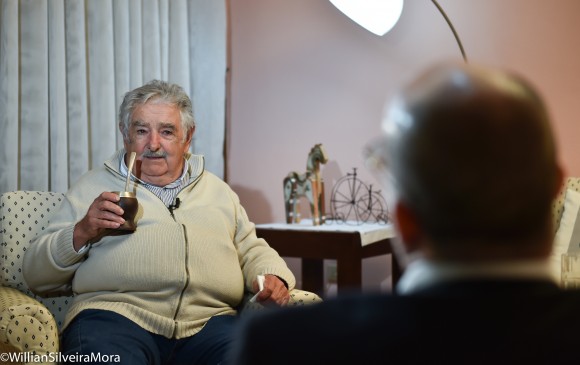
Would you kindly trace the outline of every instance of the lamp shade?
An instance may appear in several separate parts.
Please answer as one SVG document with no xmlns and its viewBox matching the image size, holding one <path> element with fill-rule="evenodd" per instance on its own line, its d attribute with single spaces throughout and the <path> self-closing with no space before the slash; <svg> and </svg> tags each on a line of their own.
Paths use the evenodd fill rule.
<svg viewBox="0 0 580 365">
<path fill-rule="evenodd" d="M 374 34 L 381 36 L 387 33 L 396 23 L 400 17 L 403 7 L 403 0 L 329 0 L 333 5 L 358 24 Z"/>
</svg>

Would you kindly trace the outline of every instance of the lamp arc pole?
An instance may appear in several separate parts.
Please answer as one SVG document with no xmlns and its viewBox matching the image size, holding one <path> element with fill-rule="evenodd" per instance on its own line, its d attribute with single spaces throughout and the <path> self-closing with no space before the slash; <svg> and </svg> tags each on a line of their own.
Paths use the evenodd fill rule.
<svg viewBox="0 0 580 365">
<path fill-rule="evenodd" d="M 451 21 L 443 9 L 440 5 L 436 0 L 431 0 L 432 2 L 437 8 L 446 21 L 452 32 L 460 49 L 463 58 L 466 64 L 467 63 L 468 63 L 467 57 L 465 52 L 461 41 L 458 34 L 455 29 Z"/>
</svg>

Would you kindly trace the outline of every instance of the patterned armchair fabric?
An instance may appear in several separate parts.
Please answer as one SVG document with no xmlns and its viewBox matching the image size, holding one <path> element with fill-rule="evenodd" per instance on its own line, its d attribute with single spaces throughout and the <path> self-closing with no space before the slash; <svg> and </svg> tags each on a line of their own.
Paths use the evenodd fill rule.
<svg viewBox="0 0 580 365">
<path fill-rule="evenodd" d="M 569 189 L 576 191 L 580 191 L 580 178 L 576 177 L 568 177 L 565 182 L 556 199 L 554 200 L 552 208 L 553 226 L 555 232 L 557 231 L 563 213 L 564 205 L 566 190 Z"/>
<path fill-rule="evenodd" d="M 28 288 L 23 279 L 22 270 L 23 255 L 32 240 L 46 228 L 51 212 L 54 212 L 62 200 L 62 194 L 43 192 L 31 192 L 20 191 L 3 194 L 0 198 L 0 279 L 1 285 L 0 290 L 0 353 L 14 352 L 30 352 L 41 355 L 57 352 L 59 348 L 58 335 L 58 328 L 62 322 L 68 305 L 70 301 L 70 297 L 46 298 L 41 298 L 33 294 Z"/>
<path fill-rule="evenodd" d="M 59 341 L 58 330 L 54 318 L 46 307 L 34 299 L 15 289 L 7 287 L 0 287 L 0 353 L 10 353 L 29 352 L 38 355 L 44 355 L 47 360 L 50 354 L 57 354 Z M 4 363 L 7 359 L 1 358 L 0 363 Z"/>
<path fill-rule="evenodd" d="M 46 298 L 37 296 L 30 291 L 25 282 L 22 273 L 22 264 L 24 253 L 34 239 L 47 227 L 51 214 L 56 211 L 63 199 L 63 194 L 59 193 L 34 191 L 16 191 L 3 194 L 0 198 L 0 284 L 0 354 L 8 352 L 33 352 L 38 354 L 57 353 L 59 348 L 58 331 L 62 325 L 67 309 L 73 298 L 66 296 Z M 291 293 L 289 305 L 294 306 L 320 302 L 321 298 L 316 294 L 295 289 Z M 244 310 L 262 308 L 258 303 L 246 303 Z M 0 364 L 5 360 L 0 358 Z"/>
</svg>

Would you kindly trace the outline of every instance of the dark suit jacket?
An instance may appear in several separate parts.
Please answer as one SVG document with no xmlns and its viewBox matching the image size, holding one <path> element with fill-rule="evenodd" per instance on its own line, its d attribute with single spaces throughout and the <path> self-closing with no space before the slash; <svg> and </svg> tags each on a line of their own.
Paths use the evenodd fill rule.
<svg viewBox="0 0 580 365">
<path fill-rule="evenodd" d="M 277 364 L 542 364 L 580 364 L 580 291 L 562 291 L 554 283 L 535 281 L 488 281 L 483 280 L 450 283 L 436 286 L 409 296 L 374 294 L 348 295 L 309 306 L 278 309 L 257 314 L 241 321 L 231 357 L 233 363 L 242 365 Z"/>
</svg>

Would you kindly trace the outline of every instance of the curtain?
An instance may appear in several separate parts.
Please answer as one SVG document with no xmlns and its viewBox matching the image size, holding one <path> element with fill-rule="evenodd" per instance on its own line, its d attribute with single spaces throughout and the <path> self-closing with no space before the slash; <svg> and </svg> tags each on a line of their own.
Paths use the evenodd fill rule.
<svg viewBox="0 0 580 365">
<path fill-rule="evenodd" d="M 124 93 L 153 79 L 161 79 L 180 84 L 191 97 L 197 126 L 192 145 L 192 152 L 205 155 L 206 169 L 223 178 L 224 172 L 227 25 L 226 0 L 0 0 L 0 193 L 15 190 L 43 190 L 65 192 L 83 173 L 99 165 L 123 144 L 118 129 L 116 115 Z"/>
</svg>

